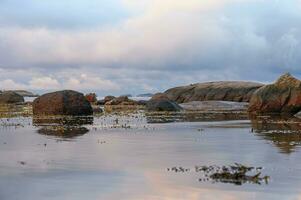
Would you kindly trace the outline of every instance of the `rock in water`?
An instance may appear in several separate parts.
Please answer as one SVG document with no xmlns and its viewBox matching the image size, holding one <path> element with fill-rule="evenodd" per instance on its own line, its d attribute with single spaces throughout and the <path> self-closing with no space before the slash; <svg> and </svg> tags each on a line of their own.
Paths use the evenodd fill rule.
<svg viewBox="0 0 301 200">
<path fill-rule="evenodd" d="M 0 95 L 0 103 L 3 104 L 8 104 L 19 103 L 23 103 L 24 101 L 24 100 L 23 96 L 20 95 L 15 92 L 9 91 L 5 91 L 7 92 L 2 92 Z"/>
<path fill-rule="evenodd" d="M 250 102 L 249 107 L 249 112 L 264 113 L 283 113 L 294 114 L 298 113 L 301 109 L 301 81 L 295 78 L 288 73 L 283 75 L 273 84 L 267 85 L 257 90 L 253 95 Z"/>
<path fill-rule="evenodd" d="M 168 98 L 166 94 L 162 93 L 157 93 L 148 101 L 146 107 L 147 111 L 161 111 L 174 112 L 181 111 L 182 109 L 176 102 L 172 101 Z"/>
<path fill-rule="evenodd" d="M 226 101 L 245 102 L 249 102 L 252 95 L 257 89 L 263 86 L 263 84 L 251 82 L 231 81 L 221 81 L 217 82 L 212 82 L 192 84 L 188 86 L 185 86 L 173 88 L 166 91 L 165 92 L 169 99 L 178 103 L 184 103 L 194 101 L 209 101 L 213 100 L 218 101 Z"/>
<path fill-rule="evenodd" d="M 65 90 L 63 91 L 59 91 L 51 93 L 48 93 L 41 96 L 34 100 L 33 105 L 33 114 L 36 115 L 89 115 L 93 114 L 93 110 L 90 103 L 85 97 L 83 94 L 75 91 L 69 90 Z"/>
</svg>

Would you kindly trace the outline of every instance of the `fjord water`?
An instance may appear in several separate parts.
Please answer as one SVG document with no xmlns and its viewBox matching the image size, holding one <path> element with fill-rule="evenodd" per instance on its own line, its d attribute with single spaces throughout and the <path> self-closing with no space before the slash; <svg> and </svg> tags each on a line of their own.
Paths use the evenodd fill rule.
<svg viewBox="0 0 301 200">
<path fill-rule="evenodd" d="M 7 118 L 1 118 L 0 123 L 0 200 L 15 200 L 53 199 L 57 200 L 110 199 L 226 199 L 301 199 L 301 181 L 300 122 L 294 121 L 283 125 L 278 121 L 274 123 L 263 118 L 259 120 L 225 118 L 211 119 L 197 118 L 181 120 L 176 117 L 171 117 L 168 123 L 164 123 L 153 116 L 147 116 L 143 113 L 119 115 L 105 115 L 76 119 L 36 119 L 30 116 Z M 240 163 L 255 167 L 263 167 L 262 175 L 270 176 L 268 183 L 248 183 L 237 185 L 210 181 L 199 181 L 200 175 L 193 170 L 196 165 L 214 165 L 218 166 L 229 165 Z M 188 172 L 178 173 L 168 170 L 174 167 L 180 167 L 192 169 Z"/>
</svg>

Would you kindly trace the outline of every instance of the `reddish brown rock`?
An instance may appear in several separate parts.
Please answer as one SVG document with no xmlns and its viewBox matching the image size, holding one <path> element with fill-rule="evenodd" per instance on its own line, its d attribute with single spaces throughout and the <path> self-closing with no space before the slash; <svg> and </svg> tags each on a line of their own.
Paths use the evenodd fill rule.
<svg viewBox="0 0 301 200">
<path fill-rule="evenodd" d="M 86 95 L 85 94 L 86 99 L 91 103 L 96 103 L 97 101 L 97 95 L 94 93 L 90 93 Z"/>
<path fill-rule="evenodd" d="M 288 73 L 283 75 L 273 84 L 267 85 L 257 90 L 253 95 L 250 101 L 249 108 L 249 112 L 264 113 L 285 113 L 294 114 L 298 113 L 301 109 L 301 81 L 295 78 Z"/>
<path fill-rule="evenodd" d="M 69 90 L 65 90 L 63 91 L 59 91 L 45 94 L 35 99 L 33 103 L 33 114 L 36 115 L 89 115 L 93 114 L 93 111 L 90 103 L 85 97 L 83 94 L 75 91 Z"/>
<path fill-rule="evenodd" d="M 263 86 L 263 84 L 251 82 L 231 81 L 220 81 L 218 82 L 212 82 L 192 84 L 187 86 L 183 86 L 170 89 L 164 92 L 170 100 L 175 101 L 178 103 L 185 103 L 195 101 L 226 101 L 245 102 L 249 102 L 252 95 L 257 89 Z"/>
<path fill-rule="evenodd" d="M 154 101 L 155 100 L 170 100 L 170 99 L 167 94 L 163 93 L 157 93 L 155 94 L 154 94 L 150 100 Z"/>
</svg>

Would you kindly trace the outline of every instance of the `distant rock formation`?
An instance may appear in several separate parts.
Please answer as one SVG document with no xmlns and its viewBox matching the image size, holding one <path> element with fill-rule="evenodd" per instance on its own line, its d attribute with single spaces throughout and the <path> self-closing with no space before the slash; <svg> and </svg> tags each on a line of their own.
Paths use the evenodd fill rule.
<svg viewBox="0 0 301 200">
<path fill-rule="evenodd" d="M 172 101 L 168 98 L 166 94 L 162 93 L 157 93 L 147 102 L 146 107 L 147 111 L 152 111 L 150 112 L 159 111 L 176 112 L 181 111 L 182 109 L 176 102 Z"/>
<path fill-rule="evenodd" d="M 132 95 L 130 94 L 124 94 L 119 97 L 132 97 Z"/>
<path fill-rule="evenodd" d="M 93 110 L 90 103 L 85 97 L 83 94 L 75 91 L 69 90 L 62 90 L 64 91 L 59 91 L 45 94 L 35 99 L 33 103 L 33 114 L 36 115 L 89 115 L 93 114 Z"/>
<path fill-rule="evenodd" d="M 106 96 L 104 99 L 100 100 L 97 101 L 97 105 L 106 105 L 104 104 L 116 98 L 115 96 Z"/>
<path fill-rule="evenodd" d="M 194 101 L 208 101 L 212 100 L 219 101 L 226 101 L 245 102 L 249 102 L 252 95 L 257 89 L 263 86 L 263 84 L 251 82 L 231 81 L 220 81 L 218 82 L 211 82 L 192 84 L 188 86 L 184 86 L 168 89 L 165 93 L 169 99 L 178 103 L 184 103 Z"/>
<path fill-rule="evenodd" d="M 126 106 L 131 105 L 137 105 L 139 104 L 135 101 L 130 99 L 126 96 L 119 96 L 121 97 L 114 98 L 111 100 L 106 102 L 105 105 L 113 106 L 116 105 L 122 105 Z"/>
<path fill-rule="evenodd" d="M 144 93 L 146 94 L 140 94 L 136 96 L 138 97 L 151 97 L 155 94 L 149 93 Z"/>
<path fill-rule="evenodd" d="M 22 96 L 15 92 L 10 91 L 7 91 L 0 93 L 0 103 L 2 104 L 6 104 L 23 103 L 24 101 L 24 100 L 23 96 Z"/>
<path fill-rule="evenodd" d="M 301 109 L 301 81 L 295 78 L 288 73 L 281 76 L 274 84 L 270 84 L 263 87 L 257 90 L 253 95 L 250 102 L 249 109 L 247 109 L 251 112 L 262 113 L 285 113 L 294 114 L 298 113 Z"/>
<path fill-rule="evenodd" d="M 29 91 L 23 90 L 12 90 L 9 92 L 14 92 L 24 97 L 37 97 L 40 96 Z"/>
</svg>

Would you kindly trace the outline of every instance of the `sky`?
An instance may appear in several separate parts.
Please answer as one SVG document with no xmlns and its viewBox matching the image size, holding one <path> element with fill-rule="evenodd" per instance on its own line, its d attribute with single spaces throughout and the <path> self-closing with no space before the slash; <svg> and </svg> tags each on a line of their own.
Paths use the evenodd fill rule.
<svg viewBox="0 0 301 200">
<path fill-rule="evenodd" d="M 135 94 L 163 91 L 171 87 L 199 82 L 223 80 L 233 80 L 256 81 L 266 83 L 272 82 L 286 71 L 301 79 L 301 0 L 146 0 L 12 0 L 0 0 L 0 89 L 24 89 L 40 93 L 65 89 L 71 89 L 83 92 L 95 92 L 100 96 L 108 95 Z"/>
</svg>

